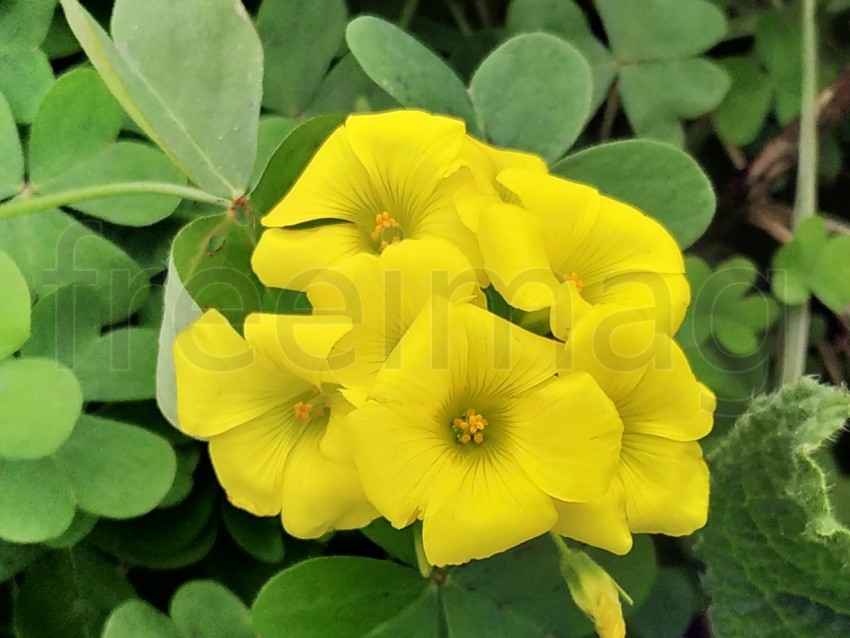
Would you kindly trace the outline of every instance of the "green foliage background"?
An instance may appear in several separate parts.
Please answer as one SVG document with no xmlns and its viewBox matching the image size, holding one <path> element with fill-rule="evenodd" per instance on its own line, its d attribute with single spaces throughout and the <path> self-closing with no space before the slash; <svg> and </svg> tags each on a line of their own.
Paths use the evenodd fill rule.
<svg viewBox="0 0 850 638">
<path fill-rule="evenodd" d="M 226 504 L 201 443 L 176 430 L 171 342 L 205 307 L 218 306 L 236 326 L 251 311 L 309 312 L 303 295 L 263 288 L 248 266 L 262 216 L 287 190 L 319 144 L 350 112 L 412 106 L 463 118 L 470 132 L 495 144 L 540 153 L 554 172 L 634 204 L 663 223 L 687 252 L 693 302 L 678 337 L 698 376 L 719 398 L 715 431 L 706 442 L 714 478 L 710 523 L 695 539 L 639 538 L 626 558 L 588 550 L 635 599 L 626 612 L 630 636 L 649 638 L 687 636 L 845 636 L 849 634 L 850 441 L 842 432 L 850 401 L 845 391 L 807 381 L 757 401 L 741 419 L 752 397 L 774 388 L 782 320 L 789 308 L 809 304 L 814 311 L 807 371 L 840 385 L 850 373 L 850 217 L 847 210 L 849 128 L 840 102 L 822 123 L 819 181 L 823 215 L 789 231 L 795 132 L 802 94 L 800 2 L 728 0 L 245 0 L 1 0 L 0 22 L 0 636 L 35 638 L 441 637 L 580 638 L 593 628 L 569 598 L 552 544 L 540 538 L 494 558 L 420 576 L 410 530 L 396 531 L 383 522 L 309 543 L 284 536 L 276 519 L 255 519 Z M 850 1 L 820 2 L 818 86 L 850 92 Z M 776 153 L 786 166 L 758 172 Z"/>
</svg>

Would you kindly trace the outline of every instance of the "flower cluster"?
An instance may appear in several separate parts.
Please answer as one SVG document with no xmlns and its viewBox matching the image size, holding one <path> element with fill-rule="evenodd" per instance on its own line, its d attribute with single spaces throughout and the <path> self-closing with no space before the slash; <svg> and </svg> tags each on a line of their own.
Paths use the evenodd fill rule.
<svg viewBox="0 0 850 638">
<path fill-rule="evenodd" d="M 715 397 L 695 379 L 684 356 L 672 339 L 690 301 L 681 252 L 669 234 L 650 217 L 587 186 L 553 176 L 537 156 L 493 148 L 466 134 L 463 123 L 452 118 L 404 110 L 350 117 L 322 145 L 290 191 L 262 221 L 266 229 L 252 259 L 255 272 L 266 286 L 305 291 L 312 306 L 311 315 L 249 314 L 242 336 L 217 311 L 210 311 L 180 336 L 175 345 L 179 420 L 184 432 L 207 439 L 217 475 L 233 504 L 259 515 L 281 515 L 285 530 L 298 537 L 318 537 L 331 530 L 358 528 L 381 515 L 399 529 L 421 519 L 424 552 L 433 565 L 457 564 L 498 553 L 550 530 L 620 554 L 630 550 L 633 532 L 685 535 L 705 524 L 709 476 L 697 441 L 710 431 Z"/>
</svg>

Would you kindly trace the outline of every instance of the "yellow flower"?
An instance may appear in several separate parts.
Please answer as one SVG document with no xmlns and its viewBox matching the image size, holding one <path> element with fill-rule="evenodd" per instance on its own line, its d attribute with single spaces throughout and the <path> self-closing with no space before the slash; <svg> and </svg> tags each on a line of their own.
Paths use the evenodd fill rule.
<svg viewBox="0 0 850 638">
<path fill-rule="evenodd" d="M 325 141 L 289 192 L 262 221 L 269 228 L 263 235 L 253 257 L 253 268 L 265 285 L 303 290 L 321 270 L 341 263 L 350 257 L 364 252 L 375 255 L 405 245 L 409 240 L 426 238 L 439 239 L 458 246 L 474 265 L 481 265 L 474 234 L 460 221 L 453 201 L 458 179 L 467 179 L 456 175 L 463 162 L 461 152 L 465 139 L 465 126 L 460 120 L 413 110 L 399 110 L 377 114 L 353 115 Z M 291 228 L 300 224 L 331 219 L 340 222 L 307 229 Z"/>
<path fill-rule="evenodd" d="M 323 362 L 332 344 L 351 327 L 347 321 L 317 323 L 309 317 L 254 314 L 246 319 L 244 340 L 217 310 L 208 312 L 177 338 L 174 348 L 180 428 L 188 434 L 209 439 L 209 452 L 219 480 L 233 504 L 258 516 L 280 515 L 288 533 L 303 538 L 316 538 L 333 529 L 360 528 L 378 515 L 362 493 L 354 464 L 337 438 L 340 423 L 351 408 L 340 394 L 322 382 L 327 372 Z"/>
<path fill-rule="evenodd" d="M 481 211 L 495 203 L 503 202 L 519 204 L 518 198 L 497 181 L 497 177 L 502 171 L 511 168 L 522 169 L 545 175 L 548 171 L 545 161 L 536 155 L 524 152 L 502 149 L 491 146 L 467 135 L 461 151 L 465 167 L 460 172 L 467 171 L 471 179 L 458 180 L 455 202 L 461 219 L 472 231 L 477 232 Z"/>
<path fill-rule="evenodd" d="M 596 306 L 575 328 L 565 346 L 567 369 L 588 371 L 614 403 L 624 426 L 619 465 L 606 496 L 593 503 L 557 503 L 559 520 L 554 530 L 565 535 L 619 554 L 627 553 L 632 545 L 631 533 L 661 533 L 673 536 L 688 535 L 705 524 L 708 510 L 709 474 L 697 440 L 707 435 L 711 428 L 715 399 L 712 393 L 695 378 L 682 351 L 670 337 L 655 332 L 653 323 L 636 312 L 612 307 Z"/>
<path fill-rule="evenodd" d="M 334 378 L 348 389 L 367 390 L 372 384 L 378 372 L 414 320 L 433 295 L 438 295 L 459 304 L 473 299 L 483 305 L 484 301 L 478 286 L 476 272 L 467 258 L 452 245 L 425 239 L 410 242 L 403 251 L 389 250 L 380 257 L 361 253 L 333 270 L 327 270 L 308 286 L 307 293 L 314 315 L 345 316 L 352 320 L 352 330 L 343 335 L 334 346 L 329 359 Z"/>
<path fill-rule="evenodd" d="M 620 599 L 622 591 L 610 575 L 585 553 L 579 550 L 568 548 L 560 536 L 552 535 L 559 550 L 561 571 L 575 603 L 593 622 L 599 638 L 625 638 L 626 630 Z"/>
<path fill-rule="evenodd" d="M 575 322 L 595 304 L 610 303 L 640 309 L 659 323 L 658 331 L 673 334 L 682 321 L 689 299 L 682 255 L 674 240 L 660 224 L 630 206 L 601 195 L 594 188 L 552 176 L 519 169 L 506 169 L 499 174 L 498 180 L 522 204 L 496 203 L 481 212 L 478 229 L 479 242 L 486 270 L 494 286 L 512 306 L 527 312 L 552 307 L 551 328 L 556 337 L 564 339 Z"/>
<path fill-rule="evenodd" d="M 498 553 L 550 530 L 557 520 L 554 498 L 579 502 L 597 499 L 605 493 L 618 460 L 622 426 L 610 401 L 586 372 L 554 377 L 560 348 L 556 342 L 538 337 L 471 304 L 457 306 L 435 297 L 415 320 L 378 374 L 369 399 L 350 414 L 345 421 L 365 492 L 380 513 L 399 529 L 421 518 L 425 555 L 433 565 L 457 564 Z"/>
</svg>

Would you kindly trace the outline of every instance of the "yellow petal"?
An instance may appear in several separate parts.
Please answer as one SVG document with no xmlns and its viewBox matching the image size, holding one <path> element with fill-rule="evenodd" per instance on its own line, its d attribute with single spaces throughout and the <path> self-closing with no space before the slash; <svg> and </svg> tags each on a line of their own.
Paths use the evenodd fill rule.
<svg viewBox="0 0 850 638">
<path fill-rule="evenodd" d="M 535 311 L 552 305 L 555 289 L 559 283 L 553 274 L 548 261 L 539 220 L 521 208 L 507 204 L 495 204 L 481 212 L 478 233 L 478 239 L 487 272 L 492 284 L 510 305 L 525 311 Z"/>
<path fill-rule="evenodd" d="M 212 438 L 209 447 L 211 459 L 219 481 L 233 504 L 258 516 L 267 516 L 276 514 L 280 511 L 282 494 L 281 490 L 283 473 L 287 458 L 304 427 L 304 423 L 295 419 L 291 405 L 283 405 L 274 410 L 266 412 L 261 416 Z"/>
<path fill-rule="evenodd" d="M 299 538 L 317 538 L 335 529 L 355 529 L 366 525 L 377 517 L 378 513 L 365 497 L 352 460 L 330 459 L 321 452 L 320 445 L 325 434 L 322 428 L 312 428 L 304 431 L 295 443 L 287 458 L 282 479 L 282 497 L 281 516 L 284 527 L 288 533 Z M 332 411 L 331 421 L 335 418 Z"/>
<path fill-rule="evenodd" d="M 687 280 L 683 274 L 662 274 L 654 272 L 635 272 L 624 274 L 614 275 L 585 284 L 582 295 L 587 301 L 593 304 L 607 303 L 640 310 L 644 315 L 656 322 L 656 332 L 672 335 L 677 331 L 683 320 L 690 300 L 690 290 Z"/>
<path fill-rule="evenodd" d="M 659 223 L 628 205 L 600 195 L 595 189 L 549 175 L 542 175 L 518 169 L 508 169 L 499 174 L 498 180 L 518 197 L 530 214 L 539 220 L 540 240 L 545 246 L 545 256 L 550 268 L 560 277 L 573 276 L 582 281 L 582 297 L 591 303 L 614 303 L 649 309 L 671 331 L 675 330 L 683 317 L 688 298 L 682 254 L 672 237 Z M 680 275 L 671 281 L 657 275 Z"/>
<path fill-rule="evenodd" d="M 252 349 L 218 311 L 210 310 L 176 338 L 174 346 L 174 354 L 178 404 L 178 417 L 182 431 L 194 436 L 211 437 L 265 415 L 304 390 L 309 384 L 279 368 L 268 358 Z"/>
<path fill-rule="evenodd" d="M 542 490 L 554 498 L 567 501 L 586 502 L 600 499 L 608 490 L 613 475 L 619 464 L 620 448 L 623 425 L 612 402 L 602 391 L 589 374 L 580 372 L 551 381 L 512 402 L 509 427 L 510 447 L 525 471 Z"/>
<path fill-rule="evenodd" d="M 332 368 L 337 380 L 348 388 L 371 386 L 375 376 L 415 318 L 435 294 L 456 303 L 470 301 L 477 293 L 477 273 L 469 261 L 454 245 L 438 238 L 405 241 L 386 249 L 380 257 L 360 255 L 313 281 L 307 292 L 315 313 L 322 314 L 340 312 L 350 315 L 353 325 L 352 331 L 337 343 L 334 359 L 339 363 Z"/>
<path fill-rule="evenodd" d="M 562 535 L 606 550 L 619 555 L 623 555 L 629 552 L 632 546 L 632 539 L 626 514 L 622 481 L 616 473 L 608 491 L 601 499 L 588 503 L 573 503 L 562 501 L 555 501 L 555 506 L 558 513 L 558 520 L 553 530 Z"/>
<path fill-rule="evenodd" d="M 284 227 L 322 219 L 335 219 L 362 223 L 367 217 L 373 219 L 376 212 L 380 212 L 381 203 L 374 193 L 370 176 L 351 146 L 345 126 L 341 126 L 333 132 L 318 150 L 286 196 L 262 220 L 263 225 L 269 227 Z"/>
<path fill-rule="evenodd" d="M 272 359 L 278 368 L 289 371 L 294 375 L 316 386 L 320 386 L 326 380 L 331 368 L 328 358 L 334 346 L 342 336 L 351 331 L 352 325 L 350 318 L 339 316 L 280 315 L 255 313 L 247 317 L 245 323 L 245 334 L 247 342 L 260 352 Z"/>
<path fill-rule="evenodd" d="M 711 430 L 715 405 L 714 395 L 696 379 L 681 348 L 671 339 L 665 335 L 659 335 L 656 341 L 653 359 L 635 387 L 629 392 L 619 396 L 612 396 L 625 423 L 627 432 L 659 436 L 678 441 L 693 441 L 706 436 Z"/>
<path fill-rule="evenodd" d="M 313 279 L 327 269 L 333 267 L 366 250 L 366 244 L 360 230 L 352 224 L 331 224 L 316 228 L 296 230 L 272 228 L 264 232 L 252 256 L 252 268 L 262 283 L 271 287 L 305 290 Z"/>
<path fill-rule="evenodd" d="M 530 153 L 496 148 L 467 135 L 461 151 L 462 160 L 465 165 L 465 176 L 458 180 L 455 189 L 455 201 L 460 217 L 473 232 L 478 231 L 480 213 L 488 206 L 501 201 L 508 203 L 516 203 L 511 193 L 504 188 L 496 179 L 501 171 L 510 168 L 517 168 L 544 174 L 548 170 L 544 159 Z"/>
<path fill-rule="evenodd" d="M 608 396 L 616 402 L 631 393 L 642 378 L 655 353 L 658 340 L 655 321 L 647 318 L 639 311 L 610 304 L 601 304 L 592 307 L 574 327 L 569 334 L 564 351 L 564 365 L 567 370 L 583 370 L 589 372 Z"/>
<path fill-rule="evenodd" d="M 343 423 L 354 451 L 355 460 L 365 493 L 376 509 L 396 527 L 401 528 L 416 520 L 430 499 L 433 491 L 434 480 L 443 472 L 453 453 L 453 443 L 446 435 L 447 426 L 428 413 L 425 405 L 384 404 L 373 401 L 351 412 Z"/>
<path fill-rule="evenodd" d="M 483 559 L 513 547 L 548 531 L 556 521 L 556 513 L 551 499 L 535 484 L 517 461 L 509 455 L 496 454 L 472 455 L 455 454 L 452 461 L 443 465 L 436 481 L 434 493 L 423 514 L 423 545 L 428 562 L 437 566 L 465 563 L 473 559 Z"/>
<path fill-rule="evenodd" d="M 707 518 L 709 494 L 709 474 L 698 443 L 673 441 L 664 438 L 639 434 L 625 433 L 623 440 L 621 474 L 624 486 L 626 509 L 631 530 L 636 533 L 661 533 L 673 536 L 687 535 L 704 526 Z"/>
</svg>

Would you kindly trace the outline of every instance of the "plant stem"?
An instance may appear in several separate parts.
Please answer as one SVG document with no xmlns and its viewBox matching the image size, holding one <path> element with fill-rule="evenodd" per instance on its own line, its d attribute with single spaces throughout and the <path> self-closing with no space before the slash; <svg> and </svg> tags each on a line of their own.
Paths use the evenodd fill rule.
<svg viewBox="0 0 850 638">
<path fill-rule="evenodd" d="M 212 195 L 195 188 L 176 184 L 153 182 L 128 182 L 86 187 L 40 196 L 20 197 L 0 205 L 0 220 L 21 216 L 40 211 L 89 200 L 140 194 L 168 195 L 228 208 L 231 202 L 227 199 Z"/>
<path fill-rule="evenodd" d="M 448 9 L 456 23 L 461 34 L 465 36 L 469 36 L 473 34 L 473 30 L 465 15 L 464 8 L 459 4 L 457 0 L 445 0 L 445 3 Z"/>
<path fill-rule="evenodd" d="M 792 221 L 793 228 L 815 214 L 817 203 L 817 126 L 816 99 L 817 61 L 816 0 L 802 0 L 802 98 L 800 122 L 800 136 L 798 170 L 795 203 Z M 785 325 L 785 336 L 780 383 L 784 385 L 795 381 L 804 375 L 810 317 L 808 304 L 790 308 Z"/>
<path fill-rule="evenodd" d="M 404 29 L 408 29 L 414 17 L 418 7 L 419 0 L 406 0 L 401 13 L 398 23 L 400 28 Z"/>
</svg>

